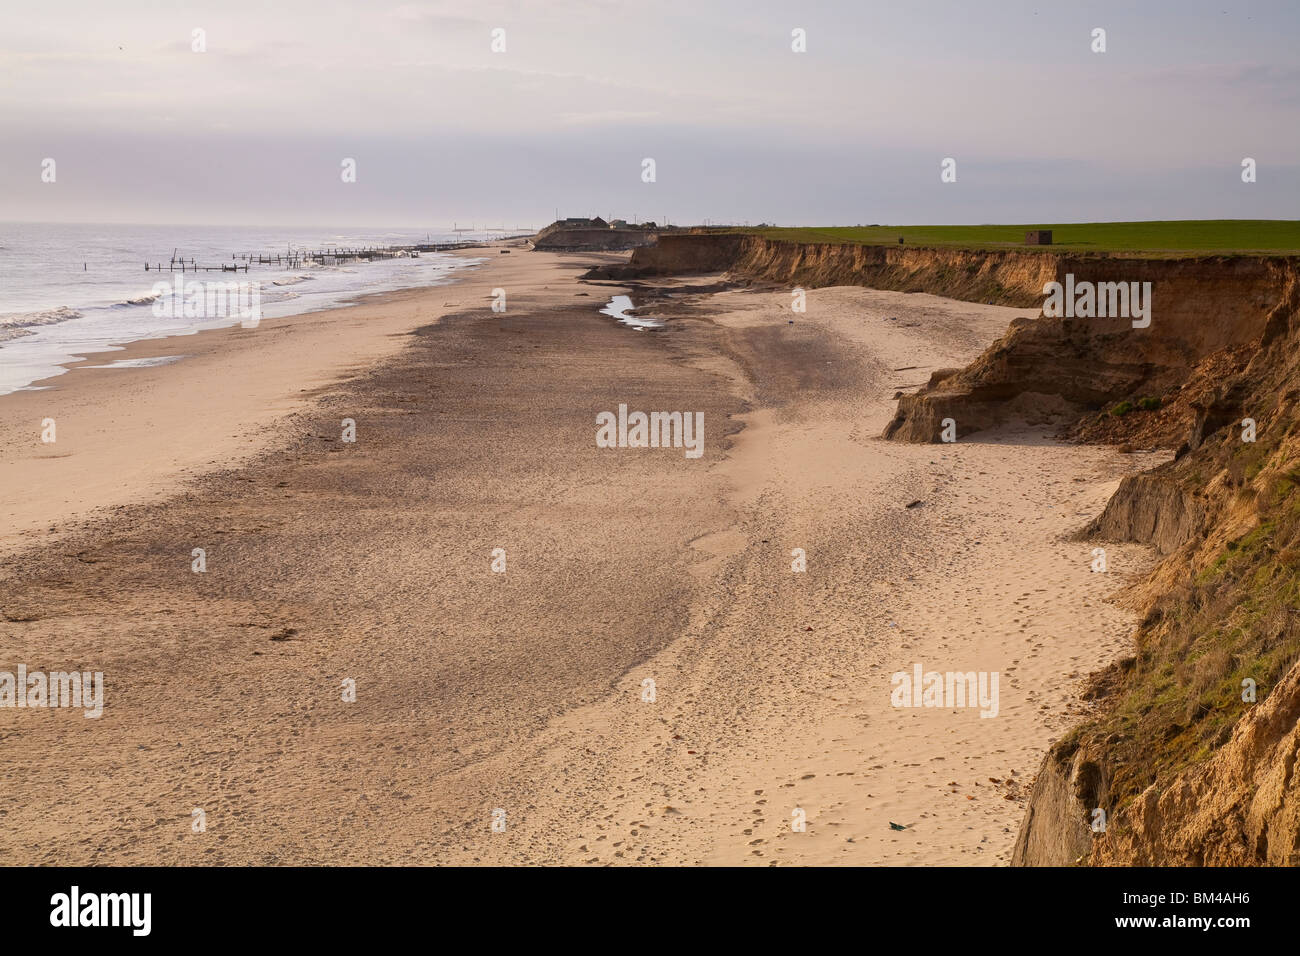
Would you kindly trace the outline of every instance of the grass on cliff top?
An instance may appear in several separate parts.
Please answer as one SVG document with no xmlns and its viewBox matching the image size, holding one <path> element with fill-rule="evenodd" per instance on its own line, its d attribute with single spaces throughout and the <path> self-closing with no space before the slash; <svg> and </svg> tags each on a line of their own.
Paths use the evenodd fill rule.
<svg viewBox="0 0 1300 956">
<path fill-rule="evenodd" d="M 769 238 L 802 242 L 822 242 L 897 245 L 900 235 L 907 245 L 952 247 L 985 250 L 1021 249 L 1083 253 L 1143 254 L 1172 257 L 1215 254 L 1300 254 L 1300 220 L 1189 220 L 1061 224 L 989 225 L 968 226 L 948 225 L 762 228 L 730 229 L 724 231 L 755 233 Z M 1026 246 L 1023 241 L 1028 230 L 1052 229 L 1052 246 Z"/>
</svg>

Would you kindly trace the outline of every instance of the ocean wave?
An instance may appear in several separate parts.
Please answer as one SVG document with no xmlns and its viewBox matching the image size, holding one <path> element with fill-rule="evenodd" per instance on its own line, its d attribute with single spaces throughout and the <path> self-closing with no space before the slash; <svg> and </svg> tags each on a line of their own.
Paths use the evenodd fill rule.
<svg viewBox="0 0 1300 956">
<path fill-rule="evenodd" d="M 279 279 L 273 280 L 272 285 L 277 286 L 294 285 L 306 281 L 312 281 L 316 277 L 308 275 L 297 275 Z"/>
<path fill-rule="evenodd" d="M 158 293 L 149 292 L 113 304 L 112 308 L 122 308 L 126 307 L 150 304 L 160 298 Z"/>
<path fill-rule="evenodd" d="M 0 341 L 5 341 L 32 333 L 35 328 L 81 317 L 83 313 L 69 307 L 63 306 L 59 308 L 22 313 L 0 314 Z"/>
<path fill-rule="evenodd" d="M 66 306 L 62 306 L 57 308 L 23 313 L 16 313 L 0 314 L 0 327 L 22 327 L 46 325 L 81 317 L 83 313 Z"/>
</svg>

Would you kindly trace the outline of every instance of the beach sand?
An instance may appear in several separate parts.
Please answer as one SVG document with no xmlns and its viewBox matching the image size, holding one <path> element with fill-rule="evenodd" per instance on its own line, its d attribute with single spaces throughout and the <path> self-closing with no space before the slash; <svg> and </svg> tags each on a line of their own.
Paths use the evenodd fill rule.
<svg viewBox="0 0 1300 956">
<path fill-rule="evenodd" d="M 597 314 L 612 293 L 644 291 L 575 279 L 590 264 L 619 257 L 490 251 L 485 265 L 450 286 L 387 295 L 356 307 L 130 346 L 111 359 L 186 354 L 180 362 L 148 369 L 80 369 L 2 399 L 0 669 L 103 671 L 105 712 L 0 709 L 0 863 L 626 863 L 991 865 L 1007 862 L 1033 774 L 1048 744 L 1075 720 L 1081 679 L 1127 650 L 1132 619 L 1111 597 L 1151 559 L 1140 547 L 1107 547 L 1108 574 L 1091 573 L 1092 545 L 1067 538 L 1098 512 L 1122 475 L 1150 464 L 1144 456 L 1054 443 L 1043 429 L 1009 429 L 939 446 L 881 442 L 897 393 L 976 357 L 1020 311 L 853 287 L 812 290 L 806 314 L 791 314 L 788 290 L 710 291 L 721 276 L 656 281 L 668 329 L 641 333 Z M 924 669 L 1000 672 L 999 711 L 892 708 L 892 672 Z M 595 415 L 628 408 L 704 413 L 705 450 L 596 448 Z M 40 444 L 40 421 L 58 421 L 58 443 Z M 488 307 L 495 287 L 508 291 L 504 315 Z M 206 572 L 191 571 L 192 549 L 205 549 Z M 341 441 L 343 419 L 356 421 L 356 442 Z M 792 572 L 793 549 L 806 551 L 807 571 Z"/>
</svg>

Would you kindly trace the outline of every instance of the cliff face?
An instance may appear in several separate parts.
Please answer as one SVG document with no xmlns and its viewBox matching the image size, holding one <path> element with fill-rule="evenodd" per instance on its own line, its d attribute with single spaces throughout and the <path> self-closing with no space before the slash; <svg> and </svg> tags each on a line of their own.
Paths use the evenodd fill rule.
<svg viewBox="0 0 1300 956">
<path fill-rule="evenodd" d="M 1085 536 L 1105 540 L 1135 541 L 1154 546 L 1160 554 L 1172 553 L 1193 537 L 1204 524 L 1207 506 L 1203 496 L 1163 474 L 1144 473 L 1125 477 L 1101 515 L 1089 525 Z"/>
<path fill-rule="evenodd" d="M 1300 666 L 1293 667 L 1271 692 L 1239 721 L 1228 742 L 1203 763 L 1177 776 L 1165 787 L 1151 786 L 1141 793 L 1110 840 L 1103 841 L 1094 854 L 1093 863 L 1147 863 L 1155 865 L 1259 865 L 1294 866 L 1300 864 L 1300 790 L 1294 774 L 1300 740 Z"/>
<path fill-rule="evenodd" d="M 1105 832 L 1093 834 L 1087 824 L 1093 806 L 1108 806 L 1105 790 L 1089 791 L 1078 782 L 1090 773 L 1099 778 L 1107 770 L 1113 754 L 1103 745 L 1090 743 L 1069 757 L 1049 754 L 1038 777 L 1014 853 L 1013 865 L 1065 865 L 1080 861 L 1096 865 L 1197 866 L 1300 865 L 1300 786 L 1296 783 L 1295 766 L 1300 746 L 1300 666 L 1295 666 L 1278 681 L 1267 697 L 1239 718 L 1227 741 L 1202 760 L 1164 781 L 1150 785 L 1129 800 L 1110 821 Z"/>
<path fill-rule="evenodd" d="M 1055 257 L 1050 253 L 1030 251 L 991 252 L 836 244 L 813 244 L 786 242 L 739 234 L 662 235 L 656 245 L 636 250 L 620 278 L 680 273 L 729 271 L 748 278 L 810 288 L 834 285 L 860 285 L 880 289 L 932 293 L 965 300 L 1031 307 L 1041 301 L 1043 284 L 1052 279 Z"/>
<path fill-rule="evenodd" d="M 1101 713 L 1053 747 L 1039 772 L 1013 860 L 1020 865 L 1060 865 L 1078 861 L 1106 865 L 1300 865 L 1300 777 L 1295 772 L 1300 746 L 1300 426 L 1300 269 L 1294 260 L 1274 263 L 1277 293 L 1260 326 L 1256 308 L 1242 296 L 1243 316 L 1222 315 L 1222 326 L 1259 330 L 1248 348 L 1220 350 L 1204 361 L 1214 369 L 1213 384 L 1199 390 L 1175 460 L 1124 482 L 1087 533 L 1101 541 L 1114 539 L 1152 543 L 1167 556 L 1135 592 L 1146 612 L 1124 673 L 1103 683 Z M 1097 807 L 1108 813 L 1106 832 L 1093 833 L 1086 825 Z M 1208 377 L 1199 371 L 1190 384 Z"/>
<path fill-rule="evenodd" d="M 1155 398 L 1164 404 L 1194 376 L 1203 361 L 1223 350 L 1259 342 L 1270 315 L 1285 295 L 1287 261 L 1263 258 L 1176 260 L 1057 257 L 1049 281 L 1083 283 L 1150 283 L 1150 326 L 1135 329 L 1129 317 L 1095 318 L 1047 317 L 1013 322 L 1003 337 L 973 365 L 902 399 L 884 436 L 912 442 L 939 441 L 939 423 L 946 418 L 954 419 L 959 437 L 1014 419 L 1065 424 L 1119 402 Z"/>
<path fill-rule="evenodd" d="M 566 228 L 561 225 L 553 224 L 540 231 L 532 242 L 536 251 L 623 251 L 653 244 L 656 238 L 654 233 L 637 230 L 601 228 Z"/>
<path fill-rule="evenodd" d="M 1050 253 L 1028 251 L 976 252 L 963 250 L 832 244 L 801 244 L 752 238 L 743 244 L 733 270 L 772 281 L 808 287 L 836 285 L 864 285 L 872 288 L 908 292 L 927 292 L 952 298 L 1027 307 L 1040 303 L 1044 283 L 1052 279 L 1054 256 Z"/>
</svg>

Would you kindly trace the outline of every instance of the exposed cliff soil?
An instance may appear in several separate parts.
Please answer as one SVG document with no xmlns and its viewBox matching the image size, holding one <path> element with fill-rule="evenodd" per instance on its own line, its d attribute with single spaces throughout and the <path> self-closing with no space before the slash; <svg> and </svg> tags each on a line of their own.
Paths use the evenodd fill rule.
<svg viewBox="0 0 1300 956">
<path fill-rule="evenodd" d="M 560 252 L 589 251 L 623 251 L 653 244 L 656 238 L 654 233 L 637 230 L 601 228 L 567 228 L 554 224 L 542 230 L 533 240 L 533 248 L 538 251 Z"/>
<path fill-rule="evenodd" d="M 987 252 L 824 243 L 794 243 L 741 234 L 663 235 L 655 245 L 635 250 L 627 267 L 599 269 L 591 278 L 627 278 L 688 273 L 730 271 L 741 277 L 810 288 L 838 285 L 856 285 L 891 291 L 926 292 L 968 301 L 1032 308 L 1042 299 L 1042 285 L 1052 278 L 1056 256 L 1048 252 L 1028 251 Z"/>
<path fill-rule="evenodd" d="M 1056 257 L 1054 281 L 1150 283 L 1150 326 L 1135 329 L 1129 317 L 1086 318 L 1044 317 L 1012 323 L 1005 336 L 974 364 L 900 400 L 899 410 L 885 432 L 886 437 L 919 442 L 938 442 L 943 419 L 953 419 L 959 437 L 994 426 L 1012 418 L 1058 423 L 1079 438 L 1152 446 L 1175 444 L 1196 425 L 1199 406 L 1213 405 L 1224 375 L 1241 365 L 1260 339 L 1271 314 L 1284 297 L 1286 278 L 1296 261 L 1261 258 L 1223 258 L 1194 260 L 1084 259 Z"/>
<path fill-rule="evenodd" d="M 1128 668 L 1099 683 L 1104 706 L 1099 716 L 1059 743 L 1044 761 L 1018 841 L 1014 862 L 1031 865 L 1070 863 L 1176 865 L 1300 865 L 1300 785 L 1294 772 L 1300 737 L 1300 486 L 1300 270 L 1294 260 L 1276 266 L 1273 302 L 1251 343 L 1214 353 L 1184 382 L 1174 415 L 1186 427 L 1174 461 L 1125 480 L 1087 534 L 1098 538 L 1151 543 L 1168 556 L 1133 593 L 1145 613 Z M 1225 290 L 1219 297 L 1222 327 L 1253 331 L 1258 318 L 1244 293 L 1235 308 Z M 1106 831 L 1094 833 L 1089 826 L 1098 807 L 1108 816 Z M 1254 421 L 1255 441 L 1250 438 L 1245 419 Z"/>
</svg>

